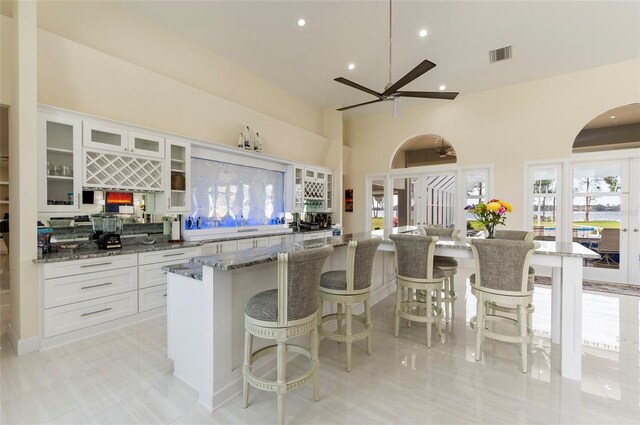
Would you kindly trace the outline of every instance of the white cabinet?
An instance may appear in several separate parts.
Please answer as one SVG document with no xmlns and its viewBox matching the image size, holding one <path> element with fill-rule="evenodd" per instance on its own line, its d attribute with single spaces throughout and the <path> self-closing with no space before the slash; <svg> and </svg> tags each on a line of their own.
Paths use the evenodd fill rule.
<svg viewBox="0 0 640 425">
<path fill-rule="evenodd" d="M 93 273 L 104 271 L 111 271 L 137 265 L 137 259 L 136 254 L 131 254 L 127 255 L 116 255 L 97 258 L 91 258 L 73 261 L 63 261 L 44 264 L 44 275 L 45 279 L 82 274 Z"/>
<path fill-rule="evenodd" d="M 189 258 L 200 255 L 200 247 L 194 247 L 192 248 L 170 249 L 159 251 L 155 251 L 144 253 L 138 253 L 138 262 L 140 265 L 169 262 L 171 264 L 175 264 L 188 261 Z"/>
<path fill-rule="evenodd" d="M 139 291 L 138 302 L 138 308 L 139 312 L 142 312 L 154 309 L 159 308 L 165 307 L 167 303 L 167 284 L 142 289 Z"/>
<path fill-rule="evenodd" d="M 293 188 L 292 189 L 292 212 L 302 213 L 304 209 L 304 167 L 296 165 L 293 165 L 292 168 Z"/>
<path fill-rule="evenodd" d="M 202 255 L 213 255 L 234 252 L 238 249 L 237 243 L 234 239 L 233 241 L 212 242 L 204 244 L 201 250 Z"/>
<path fill-rule="evenodd" d="M 82 177 L 81 120 L 67 117 L 57 114 L 39 113 L 38 121 L 38 212 L 80 212 L 82 191 Z"/>
<path fill-rule="evenodd" d="M 325 208 L 325 212 L 332 212 L 333 210 L 334 186 L 333 173 L 327 171 L 326 178 L 326 193 Z"/>
<path fill-rule="evenodd" d="M 123 153 L 128 153 L 145 156 L 164 158 L 165 154 L 165 143 L 164 138 L 159 136 L 148 134 L 141 132 L 129 131 L 123 128 L 90 121 L 83 121 L 83 146 L 89 148 L 113 151 Z"/>
<path fill-rule="evenodd" d="M 241 239 L 237 241 L 237 248 L 238 250 L 258 248 L 261 247 L 269 246 L 269 237 L 260 237 L 262 238 Z"/>
<path fill-rule="evenodd" d="M 294 241 L 294 235 L 292 234 L 285 234 L 287 235 L 282 235 L 270 236 L 269 239 L 269 245 L 275 245 L 286 244 L 290 243 Z"/>
<path fill-rule="evenodd" d="M 163 193 L 157 195 L 158 197 L 156 210 L 159 212 L 188 213 L 190 209 L 190 143 L 175 140 L 167 139 L 166 144 L 165 171 L 165 189 Z"/>
</svg>

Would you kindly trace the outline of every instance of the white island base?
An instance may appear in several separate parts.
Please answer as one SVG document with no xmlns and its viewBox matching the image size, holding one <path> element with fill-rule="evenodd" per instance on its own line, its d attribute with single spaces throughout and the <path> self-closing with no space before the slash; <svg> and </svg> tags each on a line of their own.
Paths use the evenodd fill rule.
<svg viewBox="0 0 640 425">
<path fill-rule="evenodd" d="M 242 388 L 242 372 L 244 333 L 244 307 L 249 298 L 259 292 L 277 287 L 277 260 L 265 263 L 247 266 L 226 271 L 203 265 L 202 281 L 174 273 L 168 273 L 168 357 L 174 361 L 174 375 L 198 392 L 200 403 L 211 411 L 240 392 Z M 389 250 L 380 249 L 377 253 L 374 264 L 371 301 L 372 305 L 384 298 L 395 290 L 394 271 L 394 258 L 391 246 Z M 346 268 L 346 246 L 338 246 L 325 264 L 325 271 Z M 259 376 L 275 367 L 275 363 L 260 362 L 253 368 Z M 256 338 L 254 344 L 256 350 L 269 342 Z M 364 306 L 358 305 L 354 310 L 355 315 L 362 313 Z M 331 306 L 325 305 L 325 314 L 329 314 Z M 300 341 L 309 344 L 306 339 Z"/>
</svg>

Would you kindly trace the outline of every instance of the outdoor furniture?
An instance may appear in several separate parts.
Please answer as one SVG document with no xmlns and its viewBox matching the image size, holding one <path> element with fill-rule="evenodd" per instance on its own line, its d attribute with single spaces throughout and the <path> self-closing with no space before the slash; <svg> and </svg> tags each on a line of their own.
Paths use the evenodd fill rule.
<svg viewBox="0 0 640 425">
<path fill-rule="evenodd" d="M 318 316 L 318 326 L 321 337 L 334 341 L 346 343 L 346 370 L 351 372 L 352 342 L 367 338 L 367 354 L 371 355 L 371 316 L 369 299 L 370 295 L 371 280 L 374 258 L 382 239 L 370 239 L 359 241 L 350 241 L 347 248 L 347 265 L 346 270 L 336 270 L 323 273 L 320 280 Z M 337 313 L 322 316 L 324 301 L 337 303 Z M 352 314 L 352 306 L 363 301 L 365 314 L 364 318 Z M 364 325 L 364 330 L 355 334 L 353 332 L 352 323 L 354 319 Z M 324 323 L 334 320 L 337 322 L 337 330 L 332 332 L 324 328 Z M 346 328 L 343 332 L 342 322 L 344 318 Z M 342 304 L 346 309 L 343 316 L 342 312 Z"/>
<path fill-rule="evenodd" d="M 438 256 L 434 256 L 434 266 L 440 268 L 443 272 L 445 277 L 442 301 L 445 308 L 445 321 L 449 324 L 449 317 L 453 318 L 455 315 L 455 301 L 457 298 L 455 290 L 455 286 L 454 277 L 457 272 L 458 263 L 453 257 Z M 460 231 L 455 229 L 438 227 L 420 227 L 419 231 L 421 235 L 434 236 L 441 238 L 449 238 L 454 241 L 460 241 Z"/>
<path fill-rule="evenodd" d="M 427 337 L 427 347 L 431 348 L 432 324 L 436 323 L 438 335 L 441 335 L 442 320 L 442 311 L 440 299 L 444 283 L 444 272 L 434 265 L 434 254 L 437 237 L 414 235 L 398 234 L 389 236 L 395 246 L 395 262 L 397 286 L 396 295 L 395 338 L 399 336 L 400 317 L 413 321 L 426 323 Z M 421 299 L 415 299 L 415 291 L 425 291 L 425 296 Z M 405 287 L 408 292 L 407 299 L 403 296 Z M 436 303 L 432 303 L 435 295 Z M 421 310 L 425 311 L 421 315 Z"/>
<path fill-rule="evenodd" d="M 539 245 L 533 242 L 494 239 L 490 240 L 477 239 L 469 241 L 473 250 L 476 267 L 476 273 L 470 277 L 472 294 L 477 297 L 476 316 L 471 318 L 470 323 L 475 332 L 476 338 L 476 350 L 475 355 L 476 361 L 481 359 L 481 348 L 482 342 L 485 337 L 505 342 L 521 344 L 522 372 L 526 374 L 528 369 L 527 360 L 528 345 L 531 341 L 532 331 L 528 318 L 527 309 L 532 304 L 534 286 L 532 280 L 528 276 L 528 267 L 534 251 Z M 518 331 L 516 335 L 499 333 L 489 329 L 488 323 L 492 321 L 504 321 L 512 323 Z M 516 310 L 516 318 L 514 319 L 487 313 L 485 307 L 487 303 Z"/>
<path fill-rule="evenodd" d="M 602 257 L 594 263 L 612 265 L 618 265 L 620 262 L 615 260 L 611 255 L 619 255 L 620 251 L 620 230 L 612 228 L 603 228 L 601 234 L 600 242 L 597 249 L 598 254 Z"/>
<path fill-rule="evenodd" d="M 245 336 L 243 372 L 243 408 L 248 406 L 249 385 L 262 390 L 276 392 L 278 400 L 278 424 L 284 424 L 285 410 L 285 395 L 288 390 L 297 388 L 311 380 L 314 382 L 314 400 L 319 401 L 319 386 L 317 374 L 319 369 L 318 350 L 318 332 L 317 321 L 318 299 L 317 295 L 322 271 L 326 258 L 333 252 L 333 246 L 325 246 L 321 248 L 278 254 L 278 288 L 263 291 L 250 298 L 245 307 Z M 277 381 L 271 381 L 254 375 L 252 371 L 253 362 L 275 351 L 277 358 Z M 293 379 L 287 377 L 286 368 L 288 351 L 304 355 L 310 359 L 310 369 L 304 374 Z M 254 334 L 260 338 L 276 340 L 277 344 L 268 346 L 252 352 Z M 298 337 L 310 332 L 310 348 L 288 343 L 289 338 Z"/>
</svg>

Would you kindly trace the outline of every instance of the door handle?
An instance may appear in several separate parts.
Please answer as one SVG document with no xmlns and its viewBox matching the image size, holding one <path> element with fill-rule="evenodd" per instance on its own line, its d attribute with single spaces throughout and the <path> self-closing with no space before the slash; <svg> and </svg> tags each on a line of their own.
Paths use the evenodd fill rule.
<svg viewBox="0 0 640 425">
<path fill-rule="evenodd" d="M 627 232 L 629 230 L 625 228 L 624 228 L 620 230 L 623 232 Z"/>
<path fill-rule="evenodd" d="M 639 232 L 640 230 L 640 229 L 636 228 L 635 227 L 634 232 Z"/>
</svg>

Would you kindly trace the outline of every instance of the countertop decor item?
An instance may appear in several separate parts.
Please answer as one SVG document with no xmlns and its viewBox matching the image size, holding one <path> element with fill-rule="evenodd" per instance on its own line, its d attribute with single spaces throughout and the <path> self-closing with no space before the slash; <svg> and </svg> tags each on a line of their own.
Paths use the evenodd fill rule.
<svg viewBox="0 0 640 425">
<path fill-rule="evenodd" d="M 506 214 L 512 212 L 512 206 L 507 202 L 496 199 L 492 199 L 487 203 L 481 202 L 477 204 L 466 205 L 465 209 L 475 215 L 477 221 L 483 225 L 487 232 L 487 239 L 494 239 L 495 226 L 499 224 L 505 226 Z"/>
</svg>

